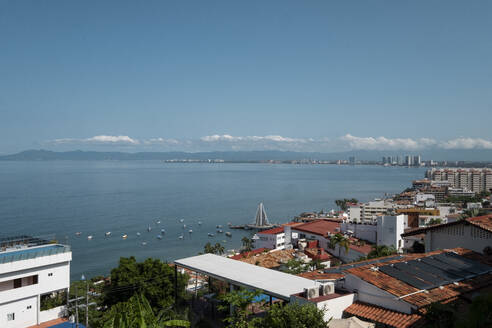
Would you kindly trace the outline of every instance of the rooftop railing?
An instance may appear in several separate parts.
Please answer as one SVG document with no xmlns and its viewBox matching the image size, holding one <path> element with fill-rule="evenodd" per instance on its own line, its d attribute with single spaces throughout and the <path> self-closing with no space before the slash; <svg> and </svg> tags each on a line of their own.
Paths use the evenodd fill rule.
<svg viewBox="0 0 492 328">
<path fill-rule="evenodd" d="M 54 244 L 35 247 L 27 247 L 16 250 L 11 250 L 3 252 L 0 252 L 0 264 L 10 263 L 11 262 L 32 259 L 40 257 L 54 255 L 64 253 L 72 251 L 71 250 L 70 246 L 66 245 Z"/>
</svg>

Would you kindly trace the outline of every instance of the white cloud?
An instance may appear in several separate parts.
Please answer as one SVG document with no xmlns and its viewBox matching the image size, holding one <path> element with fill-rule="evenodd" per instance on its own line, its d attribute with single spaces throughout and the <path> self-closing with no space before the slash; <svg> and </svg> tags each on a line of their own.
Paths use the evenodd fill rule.
<svg viewBox="0 0 492 328">
<path fill-rule="evenodd" d="M 139 141 L 131 138 L 128 136 L 120 136 L 102 135 L 98 135 L 100 136 L 96 136 L 89 138 L 83 140 L 86 142 L 109 143 L 124 143 L 135 144 L 139 144 Z"/>
<path fill-rule="evenodd" d="M 224 135 L 220 135 L 214 134 L 216 135 L 204 136 L 199 139 L 205 142 L 210 142 L 225 141 L 229 142 L 246 141 L 250 141 L 257 142 L 262 141 L 285 142 L 305 142 L 305 139 L 301 139 L 285 137 L 278 135 L 256 136 L 233 136 L 225 134 Z"/>
<path fill-rule="evenodd" d="M 276 150 L 310 152 L 331 152 L 353 150 L 404 150 L 413 151 L 429 149 L 492 149 L 492 141 L 487 139 L 462 137 L 455 139 L 439 141 L 431 138 L 390 138 L 382 136 L 376 137 L 360 137 L 349 134 L 336 138 L 296 138 L 277 135 L 253 136 L 238 136 L 213 134 L 196 139 L 176 139 L 159 137 L 144 139 L 137 139 L 122 135 L 115 136 L 111 135 L 99 135 L 88 138 L 68 138 L 52 140 L 49 144 L 67 147 L 75 145 L 89 150 L 91 146 L 106 147 L 122 147 L 127 150 L 132 146 L 134 150 L 177 151 L 248 150 Z"/>
<path fill-rule="evenodd" d="M 351 149 L 382 150 L 417 150 L 427 148 L 433 146 L 437 143 L 434 139 L 423 138 L 419 139 L 403 138 L 387 138 L 382 136 L 378 137 L 358 137 L 348 134 L 339 138 L 341 141 L 346 143 Z"/>
<path fill-rule="evenodd" d="M 464 137 L 450 140 L 441 143 L 442 148 L 449 149 L 492 149 L 492 141 L 479 138 L 462 138 Z"/>
</svg>

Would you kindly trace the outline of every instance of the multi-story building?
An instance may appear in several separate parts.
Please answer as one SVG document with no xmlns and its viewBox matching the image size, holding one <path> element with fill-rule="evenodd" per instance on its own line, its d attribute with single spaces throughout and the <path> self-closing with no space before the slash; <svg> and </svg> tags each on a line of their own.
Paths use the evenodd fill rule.
<svg viewBox="0 0 492 328">
<path fill-rule="evenodd" d="M 254 248 L 278 249 L 285 249 L 285 236 L 284 227 L 277 227 L 271 229 L 260 231 L 253 237 L 254 243 Z"/>
<path fill-rule="evenodd" d="M 43 301 L 49 298 L 57 297 L 61 299 L 68 291 L 70 283 L 70 265 L 72 254 L 69 246 L 58 244 L 50 244 L 45 240 L 24 236 L 0 239 L 0 328 L 16 328 L 27 327 L 55 319 L 65 315 L 66 295 L 62 304 L 51 309 L 41 310 Z"/>
<path fill-rule="evenodd" d="M 426 174 L 427 178 L 436 181 L 447 181 L 452 188 L 462 188 L 477 193 L 485 191 L 490 191 L 492 188 L 492 169 L 486 168 L 477 169 L 475 168 L 452 168 L 438 169 L 434 168 L 427 171 Z"/>
<path fill-rule="evenodd" d="M 365 222 L 363 223 L 375 222 L 378 215 L 385 214 L 387 213 L 395 207 L 395 204 L 387 200 L 376 200 L 365 203 L 355 204 L 348 204 L 348 208 L 349 220 L 353 222 Z"/>
</svg>

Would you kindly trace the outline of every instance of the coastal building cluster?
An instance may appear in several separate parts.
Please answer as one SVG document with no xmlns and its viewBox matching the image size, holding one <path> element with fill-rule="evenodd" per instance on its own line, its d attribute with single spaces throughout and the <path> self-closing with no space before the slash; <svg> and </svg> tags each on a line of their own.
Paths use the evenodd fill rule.
<svg viewBox="0 0 492 328">
<path fill-rule="evenodd" d="M 476 296 L 491 290 L 492 286 L 492 212 L 490 197 L 492 172 L 488 169 L 432 169 L 427 172 L 427 178 L 413 181 L 411 187 L 394 196 L 363 202 L 354 199 L 337 201 L 339 209 L 326 212 L 305 212 L 286 223 L 273 224 L 268 220 L 264 206 L 260 202 L 253 224 L 245 224 L 242 228 L 252 231 L 251 246 L 228 254 L 203 254 L 174 261 L 176 276 L 178 271 L 189 274 L 187 291 L 197 296 L 198 290 L 209 288 L 213 279 L 226 285 L 229 291 L 241 288 L 261 290 L 270 305 L 277 302 L 311 304 L 324 311 L 324 320 L 342 326 L 354 320 L 366 327 L 377 325 L 396 328 L 419 327 L 427 324 L 429 308 L 437 304 L 443 306 L 451 304 L 466 310 Z M 25 327 L 37 325 L 67 316 L 70 265 L 72 254 L 69 246 L 59 244 L 49 239 L 22 236 L 0 240 L 0 327 Z M 53 306 L 53 298 L 62 300 Z M 215 296 L 207 294 L 206 302 Z"/>
</svg>

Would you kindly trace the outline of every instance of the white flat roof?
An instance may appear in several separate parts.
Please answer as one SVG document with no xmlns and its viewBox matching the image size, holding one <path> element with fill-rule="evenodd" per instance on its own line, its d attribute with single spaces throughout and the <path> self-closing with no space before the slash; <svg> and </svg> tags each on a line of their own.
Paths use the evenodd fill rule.
<svg viewBox="0 0 492 328">
<path fill-rule="evenodd" d="M 212 277 L 232 283 L 233 285 L 262 290 L 266 294 L 286 300 L 290 300 L 290 295 L 303 292 L 305 288 L 310 288 L 316 286 L 321 286 L 318 282 L 297 276 L 235 260 L 212 254 L 204 254 L 173 261 L 179 266 L 208 275 Z"/>
</svg>

